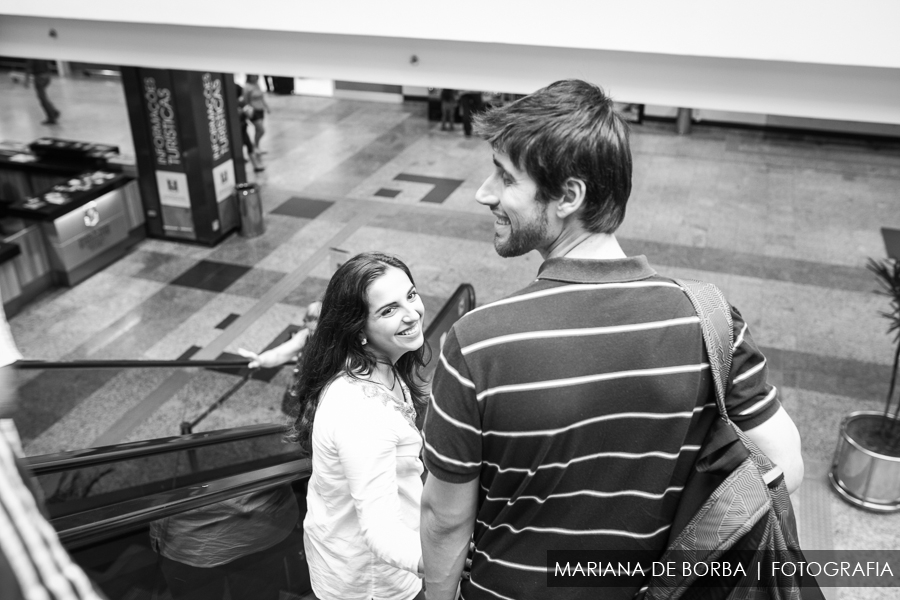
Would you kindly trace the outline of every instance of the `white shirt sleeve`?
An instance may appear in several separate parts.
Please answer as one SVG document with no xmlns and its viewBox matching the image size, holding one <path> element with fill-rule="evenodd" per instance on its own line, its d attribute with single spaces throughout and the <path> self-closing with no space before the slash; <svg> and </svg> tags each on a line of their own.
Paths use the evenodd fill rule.
<svg viewBox="0 0 900 600">
<path fill-rule="evenodd" d="M 22 355 L 17 348 L 10 330 L 2 305 L 2 297 L 0 297 L 0 366 L 6 366 L 17 361 L 22 359 Z"/>
<path fill-rule="evenodd" d="M 347 399 L 347 410 L 334 434 L 334 439 L 340 462 L 346 475 L 363 536 L 367 545 L 375 555 L 389 564 L 416 574 L 421 553 L 420 534 L 403 523 L 397 483 L 397 449 L 400 439 L 397 422 L 408 428 L 391 407 L 385 407 L 379 398 L 367 398 L 358 386 L 349 386 L 354 397 Z"/>
</svg>

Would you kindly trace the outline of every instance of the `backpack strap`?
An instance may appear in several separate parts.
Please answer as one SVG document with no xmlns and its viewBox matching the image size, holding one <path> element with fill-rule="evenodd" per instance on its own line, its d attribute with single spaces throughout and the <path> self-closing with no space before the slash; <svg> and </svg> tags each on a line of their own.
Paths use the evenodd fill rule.
<svg viewBox="0 0 900 600">
<path fill-rule="evenodd" d="M 733 354 L 733 324 L 730 306 L 719 289 L 713 284 L 694 280 L 682 279 L 674 279 L 689 298 L 699 318 L 714 380 L 717 405 L 720 416 L 726 421 L 730 422 L 726 411 L 725 400 L 728 388 Z"/>
</svg>

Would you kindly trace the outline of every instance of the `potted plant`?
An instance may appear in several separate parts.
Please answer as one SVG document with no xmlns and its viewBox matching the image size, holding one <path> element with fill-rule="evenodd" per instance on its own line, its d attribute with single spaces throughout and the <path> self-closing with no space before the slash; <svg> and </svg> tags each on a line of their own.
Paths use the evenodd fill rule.
<svg viewBox="0 0 900 600">
<path fill-rule="evenodd" d="M 857 506 L 877 512 L 891 512 L 900 510 L 900 397 L 894 398 L 900 366 L 900 262 L 890 258 L 879 261 L 870 258 L 866 267 L 877 276 L 881 289 L 875 292 L 889 298 L 891 310 L 880 313 L 889 320 L 888 334 L 894 333 L 894 356 L 892 374 L 883 411 L 856 411 L 847 416 L 841 424 L 840 437 L 829 476 L 834 489 L 846 500 Z"/>
</svg>

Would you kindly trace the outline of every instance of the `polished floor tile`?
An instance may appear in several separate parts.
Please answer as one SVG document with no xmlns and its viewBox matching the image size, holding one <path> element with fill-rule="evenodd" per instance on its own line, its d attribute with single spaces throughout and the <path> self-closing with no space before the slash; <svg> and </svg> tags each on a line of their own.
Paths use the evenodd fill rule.
<svg viewBox="0 0 900 600">
<path fill-rule="evenodd" d="M 250 267 L 206 260 L 202 260 L 170 283 L 176 285 L 215 292 L 223 292 L 249 271 Z"/>
<path fill-rule="evenodd" d="M 220 329 L 224 330 L 232 323 L 239 318 L 240 315 L 233 313 L 232 313 L 215 326 L 216 329 Z"/>
<path fill-rule="evenodd" d="M 273 210 L 272 213 L 300 218 L 313 219 L 333 205 L 333 202 L 300 197 L 292 197 Z"/>
<path fill-rule="evenodd" d="M 419 200 L 425 203 L 441 204 L 465 181 L 452 179 L 425 176 L 406 173 L 400 173 L 393 178 L 397 181 L 402 181 L 427 184 L 434 187 Z"/>
<path fill-rule="evenodd" d="M 267 293 L 269 289 L 281 280 L 285 275 L 284 273 L 258 268 L 252 268 L 228 287 L 228 293 L 235 295 L 258 299 Z"/>
</svg>

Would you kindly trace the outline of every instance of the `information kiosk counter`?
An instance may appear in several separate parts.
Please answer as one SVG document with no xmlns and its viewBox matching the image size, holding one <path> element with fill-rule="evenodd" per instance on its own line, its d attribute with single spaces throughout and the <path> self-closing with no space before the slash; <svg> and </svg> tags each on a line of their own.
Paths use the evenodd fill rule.
<svg viewBox="0 0 900 600">
<path fill-rule="evenodd" d="M 145 237 L 144 213 L 135 177 L 133 161 L 119 155 L 115 146 L 48 138 L 42 138 L 30 144 L 0 142 L 0 291 L 7 314 L 11 316 L 35 296 L 56 284 L 74 285 L 122 256 L 129 247 Z M 3 252 L 7 246 L 16 250 Z"/>
<path fill-rule="evenodd" d="M 50 267 L 57 282 L 71 287 L 124 255 L 128 248 L 144 238 L 143 225 L 143 212 L 136 184 L 130 176 L 103 170 L 82 173 L 29 198 L 6 205 L 6 215 L 22 219 L 26 224 L 38 224 L 45 240 Z"/>
</svg>

